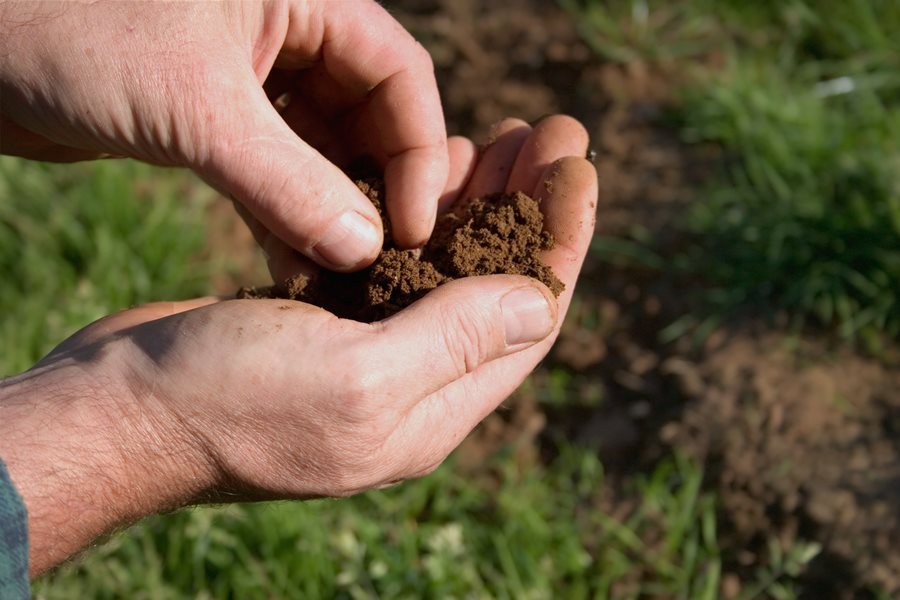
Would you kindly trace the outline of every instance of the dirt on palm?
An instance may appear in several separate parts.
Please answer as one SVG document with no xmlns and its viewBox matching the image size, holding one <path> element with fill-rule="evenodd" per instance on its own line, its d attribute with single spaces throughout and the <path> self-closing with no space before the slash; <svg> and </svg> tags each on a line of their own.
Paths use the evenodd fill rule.
<svg viewBox="0 0 900 600">
<path fill-rule="evenodd" d="M 273 286 L 261 288 L 240 288 L 238 298 L 283 298 L 302 301 L 322 307 L 338 316 L 368 322 L 384 319 L 411 304 L 439 285 L 461 277 L 497 274 L 516 274 L 537 278 L 558 296 L 564 288 L 563 284 L 539 258 L 542 251 L 553 248 L 553 236 L 543 229 L 543 218 L 538 201 L 521 192 L 495 194 L 458 204 L 454 209 L 438 217 L 433 236 L 422 250 L 402 250 L 395 246 L 383 201 L 385 187 L 380 179 L 357 180 L 357 185 L 378 209 L 384 225 L 384 248 L 371 266 L 357 273 L 343 274 L 323 270 L 311 275 L 300 274 Z"/>
</svg>

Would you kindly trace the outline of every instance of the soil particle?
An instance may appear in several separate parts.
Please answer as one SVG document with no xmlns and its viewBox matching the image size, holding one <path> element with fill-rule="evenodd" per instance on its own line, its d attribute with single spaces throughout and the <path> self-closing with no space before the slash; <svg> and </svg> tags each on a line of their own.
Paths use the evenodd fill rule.
<svg viewBox="0 0 900 600">
<path fill-rule="evenodd" d="M 521 192 L 495 194 L 472 200 L 439 217 L 432 238 L 422 251 L 395 248 L 390 232 L 390 224 L 383 205 L 384 187 L 380 180 L 359 180 L 357 184 L 379 211 L 385 228 L 384 249 L 371 266 L 357 273 L 342 274 L 325 271 L 312 275 L 299 274 L 268 288 L 240 288 L 238 298 L 285 298 L 307 302 L 322 307 L 338 316 L 368 322 L 383 319 L 416 301 L 429 291 L 446 282 L 463 277 L 496 274 L 514 274 L 540 279 L 557 297 L 565 286 L 540 259 L 540 253 L 554 246 L 553 236 L 543 229 L 543 218 L 538 201 Z"/>
</svg>

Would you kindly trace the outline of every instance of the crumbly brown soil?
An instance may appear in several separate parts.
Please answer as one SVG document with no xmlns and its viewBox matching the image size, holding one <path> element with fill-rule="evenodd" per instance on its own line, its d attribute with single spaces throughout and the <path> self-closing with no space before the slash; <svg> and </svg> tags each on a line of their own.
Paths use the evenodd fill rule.
<svg viewBox="0 0 900 600">
<path fill-rule="evenodd" d="M 378 209 L 384 224 L 384 249 L 371 266 L 357 273 L 345 274 L 323 271 L 311 276 L 301 274 L 269 287 L 243 287 L 238 292 L 239 298 L 287 298 L 320 306 L 341 317 L 370 322 L 386 318 L 414 302 L 439 285 L 462 277 L 497 274 L 517 274 L 539 279 L 558 297 L 565 286 L 540 259 L 541 252 L 554 246 L 552 234 L 543 230 L 543 218 L 538 201 L 521 192 L 494 194 L 461 204 L 438 218 L 432 238 L 421 251 L 395 248 L 383 201 L 385 188 L 380 180 L 360 180 L 356 183 Z"/>
</svg>

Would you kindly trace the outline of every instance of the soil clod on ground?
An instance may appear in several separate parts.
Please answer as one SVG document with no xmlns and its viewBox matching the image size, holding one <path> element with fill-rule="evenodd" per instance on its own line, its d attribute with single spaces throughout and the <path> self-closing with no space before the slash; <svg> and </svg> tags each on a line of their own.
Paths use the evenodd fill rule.
<svg viewBox="0 0 900 600">
<path fill-rule="evenodd" d="M 380 179 L 357 180 L 357 185 L 378 209 L 384 224 L 384 249 L 371 266 L 357 273 L 346 274 L 322 271 L 313 275 L 300 274 L 273 286 L 260 288 L 240 288 L 238 298 L 283 298 L 302 301 L 322 307 L 340 317 L 370 322 L 386 318 L 414 302 L 439 285 L 461 277 L 497 274 L 515 274 L 540 279 L 557 297 L 565 286 L 540 259 L 540 254 L 554 246 L 553 236 L 543 229 L 543 218 L 538 201 L 521 192 L 493 194 L 462 203 L 438 218 L 432 238 L 422 251 L 400 249 L 395 246 L 383 201 L 384 187 Z"/>
</svg>

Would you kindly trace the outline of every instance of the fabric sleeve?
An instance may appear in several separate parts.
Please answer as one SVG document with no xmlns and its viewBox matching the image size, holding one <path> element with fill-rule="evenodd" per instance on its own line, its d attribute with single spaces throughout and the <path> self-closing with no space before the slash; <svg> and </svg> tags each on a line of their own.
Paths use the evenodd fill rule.
<svg viewBox="0 0 900 600">
<path fill-rule="evenodd" d="M 30 595 L 29 587 L 28 564 L 27 511 L 22 500 L 12 483 L 4 463 L 0 459 L 0 598 L 12 600 L 28 599 Z"/>
</svg>

